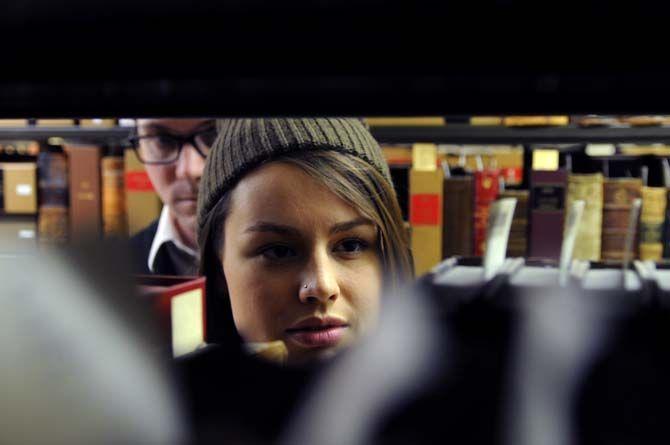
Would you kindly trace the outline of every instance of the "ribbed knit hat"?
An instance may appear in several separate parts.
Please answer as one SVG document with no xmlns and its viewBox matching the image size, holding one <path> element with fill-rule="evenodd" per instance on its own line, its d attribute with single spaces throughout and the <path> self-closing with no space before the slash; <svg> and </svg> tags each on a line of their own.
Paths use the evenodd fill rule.
<svg viewBox="0 0 670 445">
<path fill-rule="evenodd" d="M 364 160 L 380 173 L 391 183 L 389 170 L 378 144 L 360 120 L 349 118 L 294 118 L 289 119 L 226 119 L 217 121 L 219 134 L 209 154 L 201 180 L 198 198 L 198 229 L 200 230 L 207 216 L 223 195 L 233 187 L 243 176 L 262 163 L 284 154 L 297 151 L 320 150 L 331 150 L 349 154 Z"/>
</svg>

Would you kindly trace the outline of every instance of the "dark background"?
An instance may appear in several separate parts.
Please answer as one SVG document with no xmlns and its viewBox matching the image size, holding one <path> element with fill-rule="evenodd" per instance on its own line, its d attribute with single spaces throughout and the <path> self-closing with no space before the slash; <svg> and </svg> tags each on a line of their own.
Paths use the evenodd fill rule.
<svg viewBox="0 0 670 445">
<path fill-rule="evenodd" d="M 670 113 L 670 68 L 667 7 L 659 2 L 535 2 L 511 0 L 452 2 L 358 0 L 284 1 L 155 1 L 13 0 L 0 6 L 0 31 L 4 34 L 0 64 L 0 117 L 42 116 L 239 115 L 299 114 L 441 114 L 590 113 Z"/>
</svg>

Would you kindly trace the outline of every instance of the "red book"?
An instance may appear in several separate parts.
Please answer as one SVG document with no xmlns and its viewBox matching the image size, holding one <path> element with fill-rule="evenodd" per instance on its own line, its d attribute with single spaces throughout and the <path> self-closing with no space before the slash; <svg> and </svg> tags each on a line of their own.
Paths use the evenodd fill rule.
<svg viewBox="0 0 670 445">
<path fill-rule="evenodd" d="M 169 345 L 175 357 L 192 352 L 205 344 L 206 332 L 206 318 L 205 277 L 164 276 L 158 275 L 136 275 L 135 280 L 141 296 L 150 300 L 151 305 L 154 309 L 161 328 L 169 341 Z"/>
<path fill-rule="evenodd" d="M 564 220 L 565 198 L 567 183 L 567 174 L 565 170 L 547 171 L 531 171 L 530 184 L 530 222 L 529 257 L 559 259 L 563 236 Z"/>
<path fill-rule="evenodd" d="M 474 178 L 475 184 L 475 200 L 474 223 L 474 256 L 481 256 L 484 254 L 489 213 L 489 209 L 492 202 L 496 200 L 499 192 L 499 181 L 500 169 L 487 169 L 475 172 Z"/>
</svg>

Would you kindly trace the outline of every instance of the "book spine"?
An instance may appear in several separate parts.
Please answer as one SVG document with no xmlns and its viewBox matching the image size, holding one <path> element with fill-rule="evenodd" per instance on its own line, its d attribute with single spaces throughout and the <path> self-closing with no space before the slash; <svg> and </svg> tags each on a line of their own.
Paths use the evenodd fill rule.
<svg viewBox="0 0 670 445">
<path fill-rule="evenodd" d="M 124 178 L 128 230 L 128 234 L 132 235 L 146 227 L 159 216 L 161 209 L 161 202 L 153 188 L 143 164 L 138 160 L 134 151 L 130 149 L 126 149 L 124 155 L 124 168 L 125 180 Z"/>
<path fill-rule="evenodd" d="M 666 209 L 664 221 L 663 244 L 663 258 L 670 258 L 670 193 L 666 193 L 667 197 L 666 202 Z"/>
<path fill-rule="evenodd" d="M 106 236 L 127 236 L 127 223 L 124 172 L 124 162 L 123 157 L 117 156 L 107 156 L 102 159 L 101 169 L 102 171 L 102 206 L 103 234 Z"/>
<path fill-rule="evenodd" d="M 443 210 L 444 223 L 443 228 L 443 250 L 442 255 L 444 259 L 453 256 L 471 256 L 473 253 L 473 219 L 474 197 L 474 182 L 472 176 L 465 176 L 456 178 L 447 178 L 444 183 Z"/>
<path fill-rule="evenodd" d="M 11 214 L 34 215 L 37 211 L 36 170 L 36 164 L 33 162 L 15 162 L 5 164 L 3 177 L 4 199 L 4 213 Z"/>
<path fill-rule="evenodd" d="M 2 167 L 0 165 L 0 214 L 5 212 L 4 193 L 4 171 Z"/>
<path fill-rule="evenodd" d="M 412 168 L 410 172 L 410 223 L 412 227 L 411 240 L 411 245 L 414 257 L 414 263 L 417 276 L 423 275 L 442 260 L 442 252 L 443 214 L 442 210 L 443 194 L 443 174 L 442 170 L 430 171 L 423 171 Z"/>
<path fill-rule="evenodd" d="M 507 256 L 512 257 L 527 257 L 528 237 L 528 200 L 529 192 L 526 190 L 515 190 L 513 191 L 506 191 L 500 194 L 500 198 L 516 198 L 517 202 L 514 213 L 507 248 Z"/>
<path fill-rule="evenodd" d="M 554 171 L 532 171 L 530 180 L 531 184 L 530 197 L 530 220 L 529 257 L 558 259 L 560 255 L 564 222 L 565 196 L 567 181 L 567 174 L 563 169 Z"/>
<path fill-rule="evenodd" d="M 642 187 L 641 191 L 642 199 L 642 209 L 640 217 L 639 244 L 639 255 L 641 260 L 652 260 L 657 261 L 662 258 L 663 250 L 662 238 L 667 199 L 667 193 L 665 188 L 655 187 Z"/>
<path fill-rule="evenodd" d="M 96 146 L 65 146 L 69 159 L 70 187 L 70 233 L 72 239 L 96 238 L 100 236 L 102 229 L 101 199 L 100 148 Z"/>
<path fill-rule="evenodd" d="M 573 255 L 573 259 L 596 261 L 600 260 L 601 250 L 603 207 L 603 176 L 599 173 L 594 174 L 572 174 L 568 176 L 568 187 L 566 200 L 568 208 L 575 200 L 583 200 L 585 204 L 584 210 L 577 234 Z"/>
<path fill-rule="evenodd" d="M 604 195 L 601 254 L 602 260 L 615 260 L 619 261 L 623 259 L 624 246 L 626 234 L 628 227 L 628 220 L 633 200 L 641 197 L 641 180 L 630 178 L 620 178 L 616 179 L 604 179 L 603 190 Z M 634 249 L 633 258 L 637 257 L 636 249 Z M 633 244 L 637 247 L 637 241 Z"/>
<path fill-rule="evenodd" d="M 69 202 L 67 157 L 62 153 L 43 152 L 38 155 L 38 195 L 39 199 L 38 212 L 38 239 L 40 243 L 62 243 L 68 240 L 68 206 Z"/>
<path fill-rule="evenodd" d="M 487 227 L 491 203 L 497 198 L 499 190 L 499 175 L 500 173 L 498 169 L 489 169 L 475 172 L 475 198 L 474 221 L 474 255 L 478 256 L 482 256 L 485 251 Z"/>
</svg>

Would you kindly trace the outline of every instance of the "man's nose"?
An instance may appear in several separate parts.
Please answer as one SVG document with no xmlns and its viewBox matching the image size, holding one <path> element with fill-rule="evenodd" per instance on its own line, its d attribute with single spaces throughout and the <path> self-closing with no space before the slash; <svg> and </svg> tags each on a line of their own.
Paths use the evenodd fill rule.
<svg viewBox="0 0 670 445">
<path fill-rule="evenodd" d="M 194 180 L 199 180 L 202 174 L 204 168 L 205 160 L 190 143 L 185 143 L 177 160 L 176 171 L 176 176 L 182 178 L 188 178 Z"/>
<path fill-rule="evenodd" d="M 309 304 L 334 302 L 340 296 L 340 290 L 337 277 L 337 271 L 336 266 L 326 253 L 322 253 L 314 255 L 309 264 L 301 282 L 301 287 L 299 291 L 299 298 L 302 303 Z"/>
</svg>

